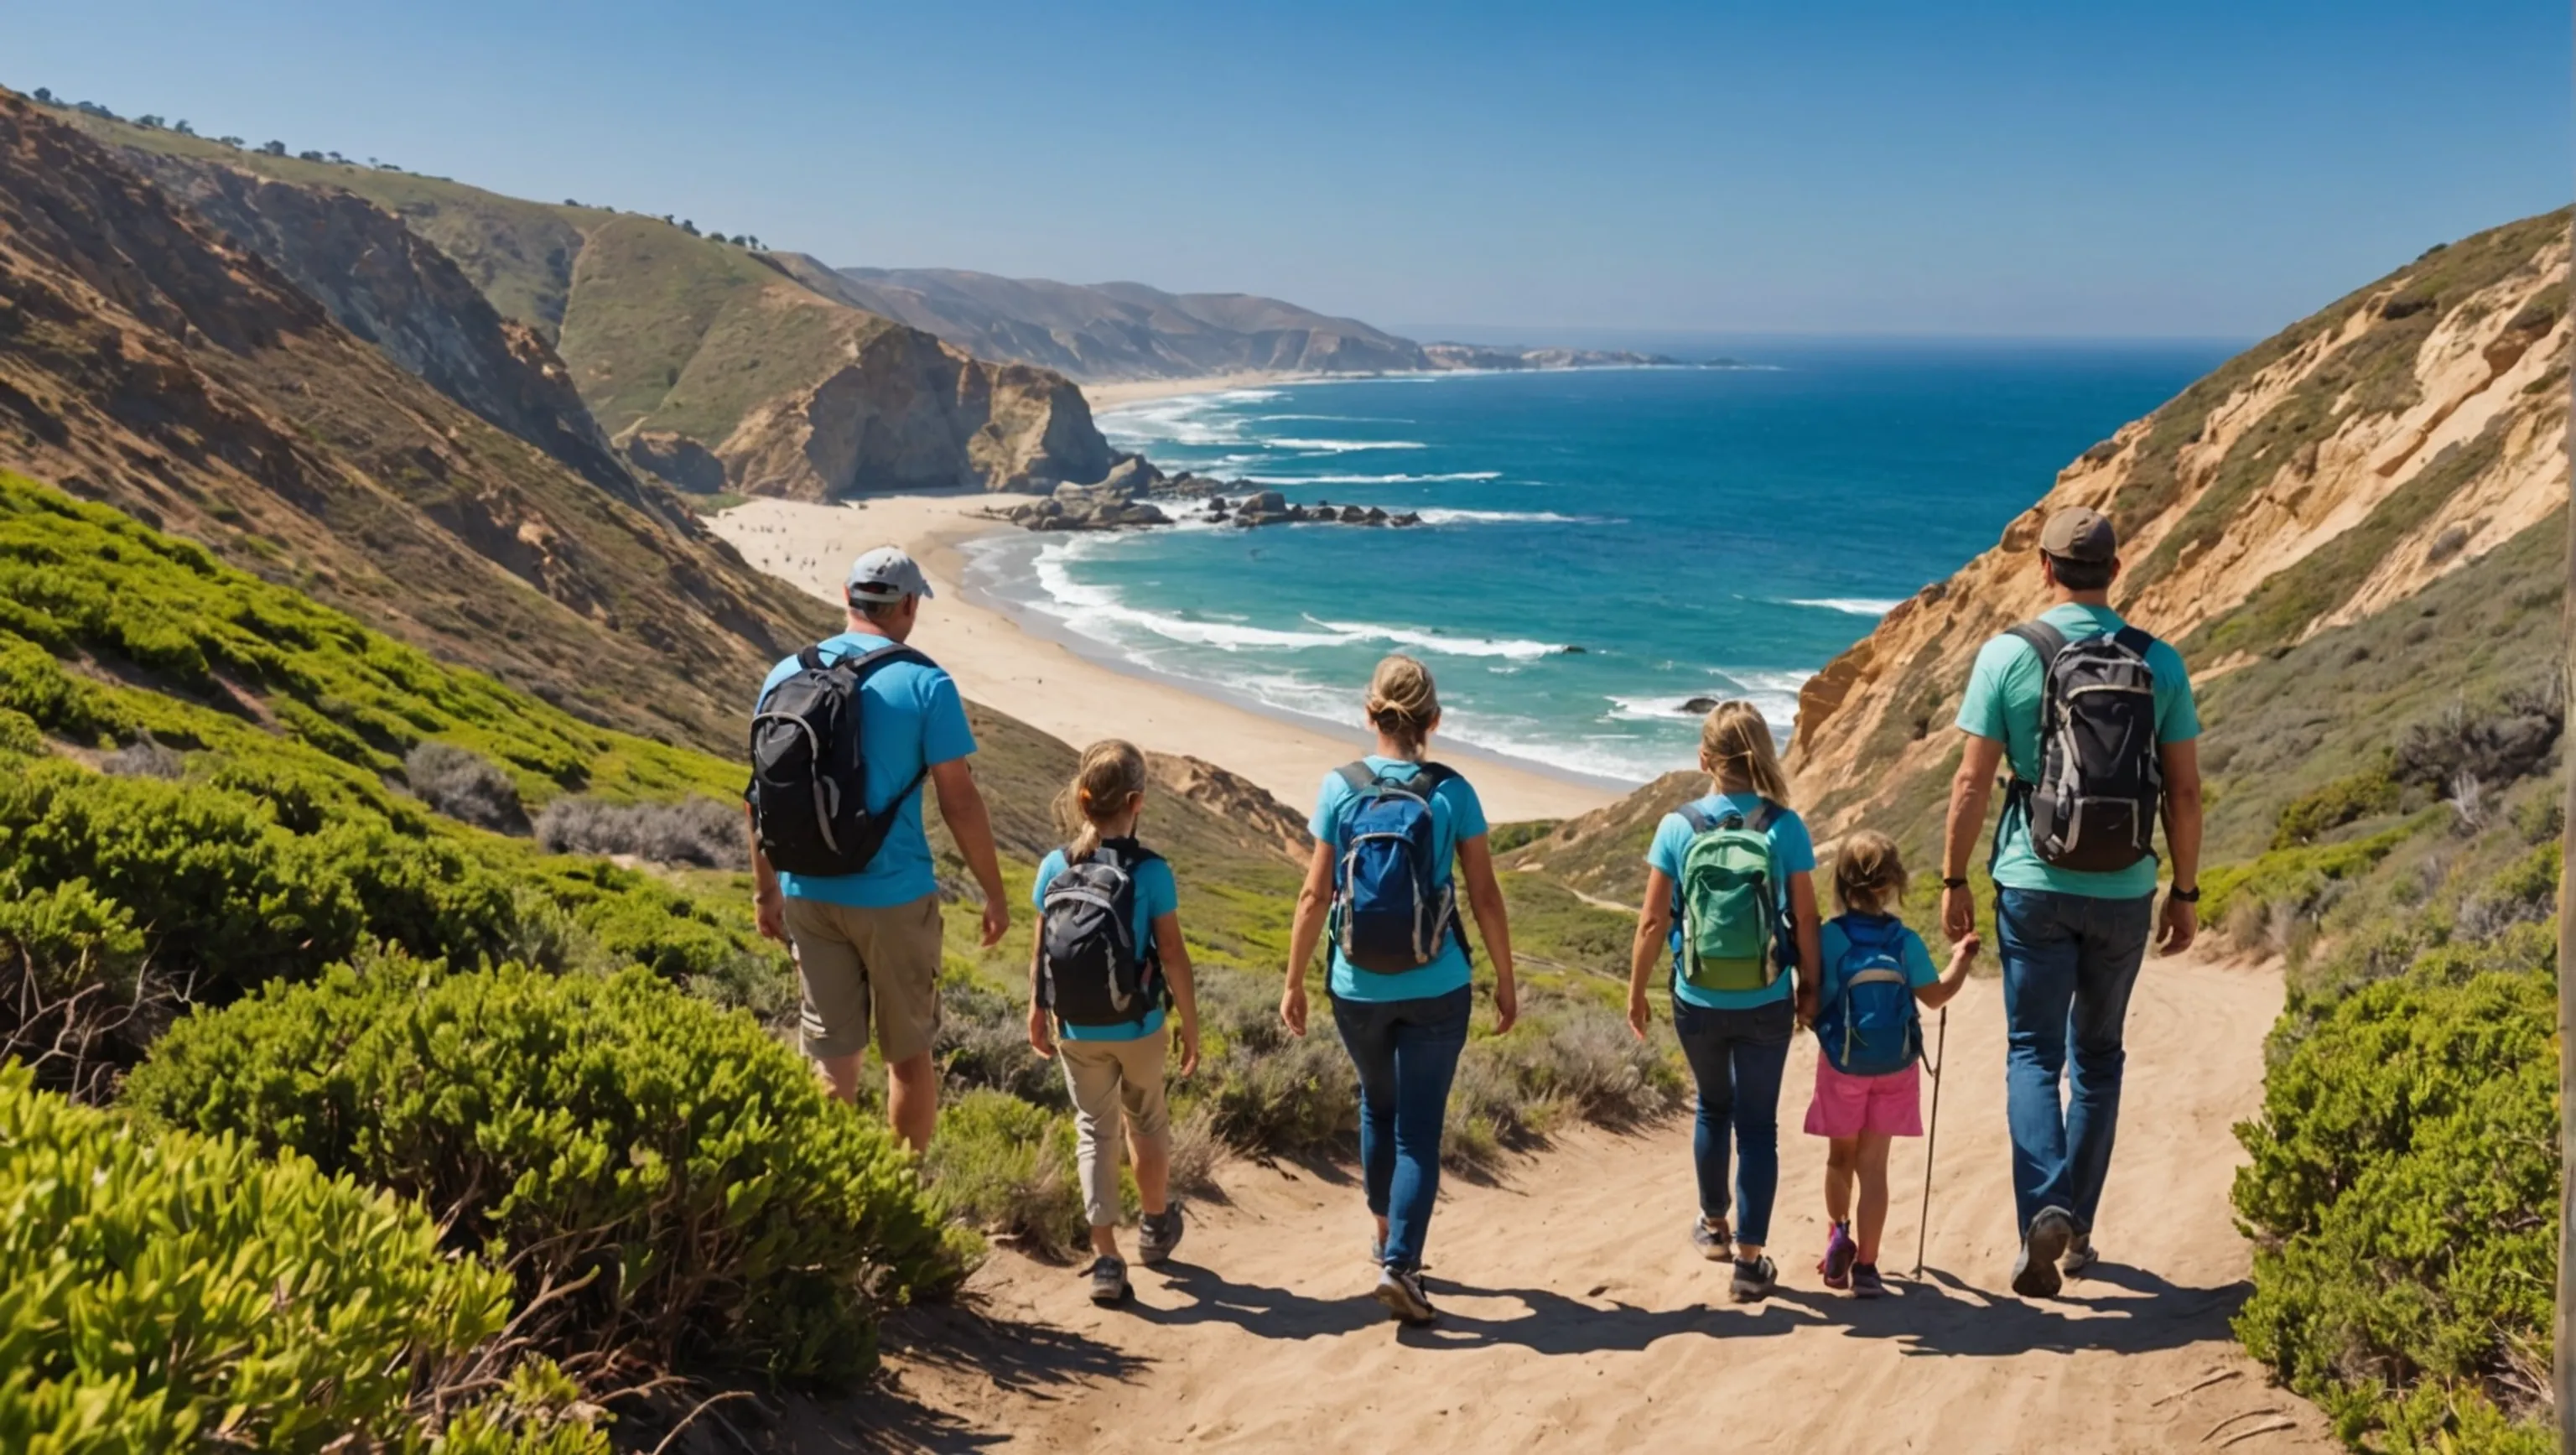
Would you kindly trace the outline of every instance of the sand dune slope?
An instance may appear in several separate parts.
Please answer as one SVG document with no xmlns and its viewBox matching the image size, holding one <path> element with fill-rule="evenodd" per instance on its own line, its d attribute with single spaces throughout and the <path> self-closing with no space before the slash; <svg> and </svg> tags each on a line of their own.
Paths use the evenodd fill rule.
<svg viewBox="0 0 2576 1455">
<path fill-rule="evenodd" d="M 1785 1290 L 1752 1309 L 1727 1303 L 1719 1267 L 1695 1258 L 1683 1236 L 1693 1202 L 1687 1119 L 1632 1137 L 1583 1134 L 1520 1166 L 1502 1187 L 1451 1183 L 1431 1232 L 1431 1285 L 1446 1317 L 1433 1331 L 1398 1331 L 1369 1300 L 1360 1192 L 1331 1171 L 1232 1168 L 1229 1206 L 1201 1206 L 1181 1257 L 1165 1271 L 1139 1271 L 1132 1308 L 1093 1309 L 1072 1272 L 1004 1254 L 979 1275 L 967 1308 L 910 1314 L 888 1333 L 901 1421 L 812 1444 L 1087 1451 L 1158 1442 L 1255 1449 L 1709 1449 L 2134 1451 L 2227 1448 L 2251 1451 L 2332 1448 L 2318 1412 L 2265 1380 L 2226 1337 L 2250 1264 L 2225 1202 L 2238 1151 L 2228 1128 L 2259 1103 L 2262 1037 L 2281 1005 L 2278 974 L 2183 960 L 2150 963 L 2135 1000 L 2123 1134 L 2101 1225 L 2106 1264 L 2055 1302 L 2024 1303 L 2004 1292 L 2012 1251 L 1999 986 L 1979 980 L 1953 1007 L 1927 1271 L 1871 1304 L 1825 1293 L 1815 1273 L 1822 1143 L 1796 1132 L 1815 1053 L 1801 1044 L 1784 1098 L 1784 1185 L 1774 1234 Z M 1887 1269 L 1911 1268 L 1923 1162 L 1920 1142 L 1899 1148 Z"/>
</svg>

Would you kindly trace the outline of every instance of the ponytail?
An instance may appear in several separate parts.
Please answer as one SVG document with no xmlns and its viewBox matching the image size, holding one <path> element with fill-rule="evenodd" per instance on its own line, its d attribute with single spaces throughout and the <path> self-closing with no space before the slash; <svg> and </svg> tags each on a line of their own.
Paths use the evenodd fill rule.
<svg viewBox="0 0 2576 1455">
<path fill-rule="evenodd" d="M 1102 842 L 1101 823 L 1125 813 L 1131 799 L 1146 789 L 1146 764 L 1142 753 L 1124 740 L 1103 740 L 1085 749 L 1074 779 L 1054 798 L 1053 811 L 1059 829 L 1071 837 L 1065 854 L 1069 864 L 1088 860 Z"/>
<path fill-rule="evenodd" d="M 1430 670 L 1412 657 L 1394 653 L 1381 660 L 1373 674 L 1366 701 L 1367 714 L 1373 726 L 1403 749 L 1407 756 L 1419 754 L 1441 712 L 1435 686 Z"/>
<path fill-rule="evenodd" d="M 1704 721 L 1701 742 L 1701 766 L 1719 780 L 1722 789 L 1729 781 L 1753 791 L 1776 805 L 1787 806 L 1790 787 L 1778 760 L 1770 730 L 1760 711 L 1748 701 L 1732 700 L 1719 704 Z"/>
</svg>

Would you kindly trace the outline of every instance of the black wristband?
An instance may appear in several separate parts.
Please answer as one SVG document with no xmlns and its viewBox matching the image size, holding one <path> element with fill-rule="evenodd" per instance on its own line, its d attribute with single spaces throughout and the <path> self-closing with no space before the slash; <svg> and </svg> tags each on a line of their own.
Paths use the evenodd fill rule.
<svg viewBox="0 0 2576 1455">
<path fill-rule="evenodd" d="M 2177 887 L 2168 889 L 2168 899 L 2195 904 L 2201 901 L 2202 893 L 2198 886 L 2186 891 Z"/>
<path fill-rule="evenodd" d="M 1969 880 L 1962 877 L 1945 877 L 1940 881 L 1944 889 L 1961 889 L 1969 886 Z"/>
</svg>

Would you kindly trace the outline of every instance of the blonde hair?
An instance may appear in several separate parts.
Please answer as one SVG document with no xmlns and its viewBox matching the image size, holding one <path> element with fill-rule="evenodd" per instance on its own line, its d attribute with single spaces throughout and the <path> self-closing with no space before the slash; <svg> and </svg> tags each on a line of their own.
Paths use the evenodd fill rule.
<svg viewBox="0 0 2576 1455">
<path fill-rule="evenodd" d="M 1708 714 L 1703 724 L 1700 753 L 1702 766 L 1724 783 L 1727 779 L 1748 787 L 1772 803 L 1786 807 L 1789 796 L 1788 782 L 1778 760 L 1771 732 L 1760 711 L 1748 701 L 1734 700 L 1721 703 Z"/>
<path fill-rule="evenodd" d="M 1419 752 L 1441 711 L 1431 671 L 1417 660 L 1399 653 L 1382 658 L 1373 673 L 1365 707 L 1375 729 L 1399 743 L 1408 753 Z"/>
<path fill-rule="evenodd" d="M 1901 901 L 1909 879 L 1896 844 L 1890 837 L 1872 830 L 1859 830 L 1848 837 L 1837 850 L 1834 873 L 1834 892 L 1837 903 L 1847 912 L 1875 914 L 1889 913 Z"/>
<path fill-rule="evenodd" d="M 1072 836 L 1066 852 L 1067 863 L 1084 861 L 1098 848 L 1102 840 L 1101 823 L 1125 813 L 1132 798 L 1145 792 L 1147 777 L 1146 761 L 1138 749 L 1124 740 L 1102 740 L 1085 749 L 1074 779 L 1056 796 L 1052 807 L 1059 829 Z"/>
</svg>

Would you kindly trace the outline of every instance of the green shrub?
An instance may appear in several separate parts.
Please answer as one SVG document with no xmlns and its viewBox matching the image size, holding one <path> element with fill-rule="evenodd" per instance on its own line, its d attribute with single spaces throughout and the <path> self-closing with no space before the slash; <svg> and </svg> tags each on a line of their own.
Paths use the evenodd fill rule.
<svg viewBox="0 0 2576 1455">
<path fill-rule="evenodd" d="M 2270 847 L 2278 851 L 2312 844 L 2325 833 L 2369 816 L 2397 811 L 2401 801 L 2401 786 L 2384 765 L 2335 780 L 2289 804 L 2281 811 Z"/>
<path fill-rule="evenodd" d="M 129 1121 L 35 1091 L 24 1067 L 0 1067 L 0 1448 L 16 1451 L 165 1451 L 200 1447 L 307 1453 L 348 1448 L 605 1455 L 604 1436 L 507 1399 L 473 1407 L 441 1432 L 424 1427 L 413 1401 L 502 1330 L 509 1316 L 508 1279 L 476 1262 L 441 1256 L 432 1220 L 417 1207 L 323 1174 L 301 1158 L 267 1159 L 236 1139 L 149 1134 Z M 541 1368 L 511 1375 L 514 1390 L 541 1393 L 548 1383 Z"/>
<path fill-rule="evenodd" d="M 2224 925 L 2241 900 L 2259 905 L 2286 904 L 2303 912 L 2312 907 L 2327 885 L 2365 873 L 2418 830 L 2447 817 L 2449 811 L 2436 808 L 2370 837 L 2339 843 L 2276 849 L 2246 863 L 2212 866 L 2201 873 L 2203 922 Z"/>
<path fill-rule="evenodd" d="M 787 1379 L 847 1380 L 871 1366 L 875 1317 L 887 1306 L 953 1280 L 965 1250 L 946 1240 L 909 1164 L 878 1125 L 824 1096 L 807 1065 L 750 1020 L 681 995 L 643 974 L 555 977 L 517 967 L 452 976 L 397 960 L 265 994 L 177 1024 L 129 1080 L 126 1096 L 139 1110 L 182 1127 L 230 1131 L 419 1199 L 440 1215 L 457 1247 L 480 1250 L 513 1273 L 530 1304 L 551 1296 L 533 1328 L 568 1371 L 587 1381 L 675 1367 L 744 1369 Z"/>
<path fill-rule="evenodd" d="M 1030 1104 L 1001 1091 L 978 1088 L 943 1106 L 936 1134 L 925 1157 L 924 1172 L 944 1210 L 998 1238 L 1011 1239 L 1044 1256 L 1063 1257 L 1086 1244 L 1088 1219 L 1074 1161 L 1075 1132 L 1070 1118 Z"/>
<path fill-rule="evenodd" d="M 2286 1382 L 2328 1409 L 2346 1439 L 2397 1451 L 2550 1449 L 2536 1401 L 2548 1382 L 2558 1194 L 2554 981 L 2545 934 L 2533 933 L 2498 947 L 2452 947 L 2425 955 L 2400 977 L 2360 988 L 2331 1007 L 2271 1068 L 2261 1117 L 2236 1129 L 2252 1157 L 2235 1182 L 2234 1203 L 2257 1242 L 2254 1292 L 2235 1322 L 2244 1345 Z M 2507 965 L 2516 951 L 2539 958 Z"/>
</svg>

